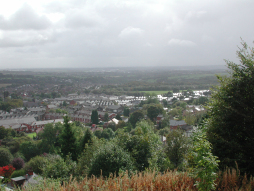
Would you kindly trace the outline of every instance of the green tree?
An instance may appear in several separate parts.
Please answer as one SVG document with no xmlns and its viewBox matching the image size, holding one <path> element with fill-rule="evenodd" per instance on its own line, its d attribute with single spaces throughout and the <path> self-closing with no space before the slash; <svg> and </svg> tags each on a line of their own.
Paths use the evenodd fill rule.
<svg viewBox="0 0 254 191">
<path fill-rule="evenodd" d="M 121 116 L 118 114 L 117 114 L 115 118 L 118 120 L 122 120 Z"/>
<path fill-rule="evenodd" d="M 129 117 L 130 111 L 131 110 L 127 107 L 124 107 L 124 110 L 123 115 L 127 117 Z"/>
<path fill-rule="evenodd" d="M 114 137 L 115 135 L 114 131 L 110 128 L 107 128 L 103 130 L 101 134 L 101 138 L 108 139 L 110 139 Z"/>
<path fill-rule="evenodd" d="M 92 144 L 92 136 L 93 136 L 91 131 L 88 129 L 87 129 L 83 138 L 80 143 L 80 151 L 82 152 L 84 149 L 86 144 Z"/>
<path fill-rule="evenodd" d="M 42 171 L 43 173 L 41 174 L 45 177 L 50 178 L 59 179 L 62 181 L 67 181 L 69 180 L 71 175 L 74 175 L 76 166 L 76 162 L 73 162 L 70 158 L 69 156 L 66 156 L 65 160 L 58 155 L 48 155 L 46 158 L 46 164 L 43 166 Z"/>
<path fill-rule="evenodd" d="M 5 148 L 0 148 L 0 167 L 5 166 L 10 164 L 13 158 L 13 157 L 9 150 Z"/>
<path fill-rule="evenodd" d="M 208 141 L 207 136 L 207 129 L 206 125 L 203 124 L 203 126 L 196 128 L 193 133 L 191 139 L 192 137 L 192 145 L 191 145 L 187 159 L 188 159 L 188 166 L 191 173 L 197 181 L 196 184 L 198 189 L 202 191 L 213 190 L 215 189 L 215 181 L 217 177 L 218 166 L 219 160 L 218 162 L 217 157 L 212 154 L 212 147 L 210 142 Z"/>
<path fill-rule="evenodd" d="M 107 122 L 109 121 L 109 116 L 107 112 L 104 114 L 104 121 Z"/>
<path fill-rule="evenodd" d="M 67 155 L 71 155 L 71 157 L 73 160 L 77 160 L 77 151 L 76 138 L 73 131 L 70 123 L 68 122 L 70 121 L 68 117 L 66 117 L 68 116 L 64 117 L 64 127 L 63 131 L 61 135 L 61 152 L 64 158 L 68 157 L 67 156 Z"/>
<path fill-rule="evenodd" d="M 237 163 L 241 172 L 246 172 L 254 174 L 254 162 L 253 164 L 254 154 L 253 149 L 254 141 L 253 137 L 254 133 L 254 79 L 254 48 L 249 48 L 245 42 L 242 42 L 242 48 L 237 51 L 237 55 L 240 60 L 240 64 L 236 64 L 230 61 L 226 61 L 229 70 L 229 76 L 223 76 L 225 77 L 217 76 L 220 84 L 213 92 L 210 105 L 209 117 L 209 122 L 208 137 L 213 146 L 213 154 L 219 157 L 221 167 L 229 166 L 232 167 Z"/>
<path fill-rule="evenodd" d="M 190 141 L 188 137 L 185 136 L 183 131 L 179 129 L 178 129 L 170 132 L 167 136 L 166 143 L 167 141 L 166 152 L 166 153 L 169 159 L 174 166 L 174 168 L 178 168 L 181 167 L 182 164 L 187 153 L 189 146 Z"/>
<path fill-rule="evenodd" d="M 158 135 L 154 133 L 154 130 L 153 125 L 144 120 L 141 120 L 141 121 L 137 123 L 134 135 L 129 137 L 127 136 L 124 140 L 123 138 L 119 139 L 119 141 L 118 145 L 121 145 L 124 149 L 128 151 L 135 160 L 135 164 L 136 168 L 140 171 L 144 171 L 147 168 L 152 168 L 150 169 L 158 168 L 159 154 L 160 152 L 164 152 L 160 149 L 161 144 L 162 144 Z"/>
<path fill-rule="evenodd" d="M 8 133 L 7 129 L 4 128 L 6 127 L 0 126 L 0 139 L 5 139 L 3 138 L 7 137 Z"/>
<path fill-rule="evenodd" d="M 98 118 L 98 114 L 97 110 L 92 110 L 91 118 L 91 122 L 94 124 L 98 124 L 99 120 Z"/>
<path fill-rule="evenodd" d="M 26 160 L 27 161 L 29 161 L 32 157 L 36 157 L 35 156 L 40 154 L 40 151 L 36 142 L 32 141 L 28 141 L 23 143 L 20 145 L 20 151 L 24 156 Z"/>
<path fill-rule="evenodd" d="M 91 161 L 91 167 L 89 173 L 89 175 L 93 175 L 98 176 L 102 175 L 107 177 L 111 174 L 110 173 L 114 174 L 115 172 L 118 177 L 118 175 L 120 170 L 123 172 L 127 170 L 131 172 L 134 168 L 134 166 L 130 156 L 128 152 L 125 151 L 120 147 L 116 144 L 112 142 L 108 142 L 107 144 L 103 145 L 101 145 L 94 155 L 93 159 Z"/>
<path fill-rule="evenodd" d="M 26 163 L 24 168 L 26 171 L 31 170 L 37 174 L 42 174 L 42 169 L 43 167 L 46 163 L 46 158 L 43 156 L 36 156 L 32 158 L 29 160 L 30 161 Z"/>
<path fill-rule="evenodd" d="M 133 127 L 135 127 L 137 122 L 144 118 L 144 115 L 142 111 L 140 110 L 136 110 L 138 111 L 133 112 L 130 117 L 129 120 L 129 121 Z"/>
</svg>

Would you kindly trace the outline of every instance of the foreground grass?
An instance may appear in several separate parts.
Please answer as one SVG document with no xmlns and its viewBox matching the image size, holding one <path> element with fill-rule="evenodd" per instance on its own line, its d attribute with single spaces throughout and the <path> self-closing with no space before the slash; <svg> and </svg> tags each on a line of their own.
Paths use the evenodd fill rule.
<svg viewBox="0 0 254 191">
<path fill-rule="evenodd" d="M 162 174 L 154 172 L 145 172 L 136 174 L 130 177 L 126 173 L 117 177 L 115 176 L 110 176 L 109 178 L 97 177 L 92 177 L 90 178 L 86 177 L 81 181 L 77 181 L 74 179 L 70 178 L 70 181 L 61 185 L 59 181 L 50 179 L 46 179 L 36 186 L 28 187 L 23 188 L 22 190 L 30 191 L 45 190 L 47 191 L 52 190 L 71 191 L 77 190 L 86 191 L 90 190 L 94 191 L 97 190 L 104 191 L 108 190 L 117 191 L 137 191 L 146 190 L 153 191 L 157 190 L 164 191 L 183 190 L 188 191 L 197 191 L 195 184 L 198 180 L 194 180 L 191 176 L 186 173 L 174 171 L 168 171 Z M 245 176 L 240 176 L 239 171 L 233 169 L 228 169 L 223 172 L 218 172 L 218 177 L 216 181 L 216 190 L 226 190 L 228 191 L 235 190 L 249 191 L 254 190 L 254 180 L 251 176 L 249 179 Z"/>
</svg>

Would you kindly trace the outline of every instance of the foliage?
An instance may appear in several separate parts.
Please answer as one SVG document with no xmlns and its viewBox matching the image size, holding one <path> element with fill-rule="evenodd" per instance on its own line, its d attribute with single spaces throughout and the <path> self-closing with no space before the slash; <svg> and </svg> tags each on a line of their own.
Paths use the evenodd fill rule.
<svg viewBox="0 0 254 191">
<path fill-rule="evenodd" d="M 115 172 L 118 177 L 119 171 L 123 171 L 129 170 L 127 171 L 132 171 L 134 167 L 130 155 L 120 147 L 118 146 L 113 142 L 108 142 L 107 144 L 103 145 L 101 145 L 97 151 L 95 153 L 91 162 L 91 167 L 89 173 L 89 175 L 101 176 L 100 175 L 108 177 L 111 173 L 114 174 Z"/>
<path fill-rule="evenodd" d="M 109 121 L 109 116 L 107 112 L 104 114 L 104 121 L 107 122 Z"/>
<path fill-rule="evenodd" d="M 188 160 L 191 172 L 196 180 L 196 184 L 199 190 L 211 190 L 215 189 L 215 181 L 217 177 L 216 173 L 218 169 L 218 165 L 219 161 L 215 155 L 214 157 L 211 151 L 212 148 L 210 143 L 207 139 L 206 131 L 206 126 L 204 125 L 203 127 L 199 127 L 193 132 L 192 137 L 193 144 L 191 148 L 188 156 Z"/>
<path fill-rule="evenodd" d="M 158 135 L 162 136 L 166 136 L 170 133 L 171 129 L 168 127 L 161 129 L 158 131 L 157 130 Z"/>
<path fill-rule="evenodd" d="M 24 160 L 21 158 L 14 158 L 11 163 L 16 170 L 19 170 L 24 167 Z"/>
<path fill-rule="evenodd" d="M 76 138 L 73 131 L 70 122 L 69 124 L 69 119 L 68 117 L 64 117 L 64 129 L 61 135 L 61 141 L 60 139 L 61 147 L 61 152 L 64 158 L 68 157 L 67 156 L 67 155 L 71 155 L 71 157 L 73 160 L 77 160 L 77 149 Z"/>
<path fill-rule="evenodd" d="M 197 99 L 195 99 L 193 103 L 195 104 L 193 105 L 206 105 L 208 102 L 209 101 L 207 97 L 202 96 Z"/>
<path fill-rule="evenodd" d="M 239 169 L 243 172 L 254 174 L 254 165 L 253 161 L 254 155 L 253 149 L 254 141 L 253 137 L 254 133 L 254 89 L 254 48 L 249 48 L 245 42 L 242 42 L 242 47 L 237 51 L 237 55 L 240 61 L 240 65 L 229 61 L 226 61 L 229 71 L 229 76 L 225 77 L 217 76 L 220 84 L 213 92 L 210 105 L 209 118 L 209 122 L 208 137 L 213 146 L 213 153 L 218 156 L 221 162 L 220 165 L 222 169 L 226 166 L 233 167 L 236 161 L 239 166 Z"/>
<path fill-rule="evenodd" d="M 147 109 L 147 115 L 151 121 L 155 121 L 157 117 L 161 112 L 162 115 L 163 110 L 162 105 L 158 104 L 156 105 L 150 105 Z"/>
<path fill-rule="evenodd" d="M 126 126 L 126 123 L 123 121 L 119 121 L 117 125 L 116 124 L 116 129 L 120 129 Z"/>
<path fill-rule="evenodd" d="M 127 107 L 124 107 L 123 115 L 127 117 L 129 117 L 130 111 L 131 110 Z"/>
<path fill-rule="evenodd" d="M 19 169 L 21 170 L 16 170 L 11 174 L 11 178 L 13 178 L 26 175 L 26 171 L 23 169 Z"/>
<path fill-rule="evenodd" d="M 99 120 L 98 118 L 98 114 L 97 110 L 92 110 L 91 118 L 91 122 L 94 124 L 98 124 Z"/>
<path fill-rule="evenodd" d="M 0 175 L 6 178 L 10 178 L 12 173 L 16 170 L 15 169 L 12 165 L 8 165 L 6 166 L 0 167 Z"/>
<path fill-rule="evenodd" d="M 48 155 L 46 158 L 46 163 L 43 167 L 42 172 L 43 170 L 43 176 L 49 178 L 59 179 L 62 181 L 68 181 L 69 177 L 74 174 L 76 166 L 76 162 L 73 162 L 69 156 L 66 156 L 66 160 L 65 160 L 59 155 Z"/>
<path fill-rule="evenodd" d="M 87 144 L 91 145 L 92 143 L 92 136 L 93 138 L 92 132 L 88 129 L 87 129 L 83 138 L 80 143 L 80 151 L 82 152 L 84 149 L 86 144 Z"/>
<path fill-rule="evenodd" d="M 59 137 L 57 135 L 62 129 L 60 125 L 56 125 L 51 123 L 47 124 L 46 124 L 44 128 L 42 133 L 39 135 L 42 140 L 40 147 L 44 152 L 54 153 L 55 148 L 59 143 Z"/>
<path fill-rule="evenodd" d="M 117 114 L 115 118 L 118 120 L 122 120 L 121 116 L 118 114 Z"/>
<path fill-rule="evenodd" d="M 6 127 L 0 126 L 0 139 L 4 139 L 6 136 L 7 138 L 8 132 L 5 128 Z"/>
<path fill-rule="evenodd" d="M 102 131 L 100 130 L 95 130 L 97 131 L 93 131 L 95 132 L 93 133 L 96 137 L 100 139 L 101 137 Z"/>
<path fill-rule="evenodd" d="M 142 111 L 140 110 L 136 110 L 138 111 L 133 112 L 130 117 L 129 120 L 129 121 L 133 127 L 135 127 L 137 122 L 144 118 L 144 115 Z"/>
<path fill-rule="evenodd" d="M 20 151 L 24 156 L 26 160 L 27 161 L 28 161 L 33 157 L 34 157 L 39 154 L 40 154 L 40 151 L 36 142 L 32 141 L 26 141 L 28 142 L 23 142 L 20 146 Z"/>
<path fill-rule="evenodd" d="M 158 153 L 163 152 L 160 148 L 161 144 L 162 144 L 158 135 L 154 133 L 153 128 L 153 126 L 146 121 L 144 120 L 143 120 L 138 123 L 133 136 L 128 136 L 124 139 L 126 140 L 119 139 L 119 141 L 118 145 L 122 145 L 123 148 L 129 152 L 135 161 L 135 165 L 138 170 L 142 171 L 148 168 L 158 168 L 158 164 L 157 163 L 159 158 L 158 157 Z"/>
<path fill-rule="evenodd" d="M 13 158 L 13 157 L 9 150 L 5 148 L 0 148 L 0 166 L 4 166 L 10 164 Z"/>
<path fill-rule="evenodd" d="M 114 131 L 110 128 L 106 128 L 102 131 L 101 136 L 101 138 L 108 139 L 110 139 L 114 137 L 115 135 Z"/>
<path fill-rule="evenodd" d="M 170 161 L 174 166 L 174 168 L 181 168 L 184 160 L 189 148 L 189 145 L 190 141 L 188 137 L 186 137 L 183 131 L 179 129 L 178 129 L 170 132 L 167 136 L 166 143 L 167 141 L 166 152 L 166 153 Z"/>
<path fill-rule="evenodd" d="M 26 171 L 31 170 L 37 174 L 42 174 L 42 168 L 45 166 L 46 162 L 46 158 L 43 156 L 36 156 L 32 158 L 29 160 L 30 161 L 26 163 L 24 168 Z"/>
<path fill-rule="evenodd" d="M 115 122 L 109 122 L 107 128 L 109 128 L 113 130 L 114 131 L 118 130 L 116 129 L 116 125 Z"/>
</svg>

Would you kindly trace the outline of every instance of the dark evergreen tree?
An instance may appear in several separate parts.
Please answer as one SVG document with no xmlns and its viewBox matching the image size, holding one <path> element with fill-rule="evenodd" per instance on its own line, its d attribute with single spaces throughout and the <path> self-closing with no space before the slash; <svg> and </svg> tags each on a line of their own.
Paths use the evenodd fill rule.
<svg viewBox="0 0 254 191">
<path fill-rule="evenodd" d="M 88 129 L 87 129 L 83 138 L 80 144 L 80 151 L 82 152 L 84 149 L 86 144 L 90 144 L 88 145 L 92 144 L 92 134 L 90 130 Z"/>
<path fill-rule="evenodd" d="M 123 115 L 129 117 L 130 111 L 131 110 L 127 107 L 125 107 L 124 110 Z"/>
<path fill-rule="evenodd" d="M 107 122 L 109 121 L 109 116 L 107 112 L 104 114 L 104 121 Z"/>
<path fill-rule="evenodd" d="M 93 110 L 92 113 L 91 118 L 91 122 L 94 124 L 98 124 L 99 120 L 98 118 L 98 114 L 97 110 Z"/>
<path fill-rule="evenodd" d="M 220 161 L 220 167 L 235 167 L 235 162 L 237 162 L 239 169 L 243 172 L 254 174 L 254 162 L 253 164 L 254 154 L 253 146 L 254 144 L 254 112 L 254 48 L 249 49 L 246 43 L 242 41 L 243 48 L 236 52 L 240 61 L 240 65 L 226 60 L 229 70 L 230 68 L 230 76 L 218 77 L 220 84 L 214 92 L 211 99 L 208 123 L 209 127 L 208 132 L 208 137 L 213 146 L 213 151 L 214 155 L 218 156 Z"/>
<path fill-rule="evenodd" d="M 118 120 L 122 120 L 121 116 L 118 114 L 117 114 L 115 118 Z"/>
<path fill-rule="evenodd" d="M 64 119 L 64 127 L 63 131 L 61 135 L 61 152 L 64 158 L 66 158 L 67 155 L 71 155 L 71 157 L 73 160 L 77 160 L 77 155 L 76 148 L 77 150 L 76 142 L 76 138 L 73 131 L 70 123 L 69 122 L 69 117 L 65 116 Z"/>
</svg>

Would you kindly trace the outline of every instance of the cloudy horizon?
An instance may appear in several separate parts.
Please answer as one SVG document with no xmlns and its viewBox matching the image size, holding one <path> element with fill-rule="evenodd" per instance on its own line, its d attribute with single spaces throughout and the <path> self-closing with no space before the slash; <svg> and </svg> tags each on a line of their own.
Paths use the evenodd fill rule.
<svg viewBox="0 0 254 191">
<path fill-rule="evenodd" d="M 216 0 L 212 1 L 204 0 L 126 0 L 63 0 L 59 1 L 49 0 L 10 0 L 1 4 L 0 9 L 0 69 L 11 68 L 74 68 L 99 67 L 170 66 L 225 65 L 224 59 L 238 62 L 236 55 L 237 48 L 240 44 L 242 38 L 249 46 L 253 46 L 254 34 L 254 27 L 252 22 L 254 1 L 250 0 Z"/>
</svg>

